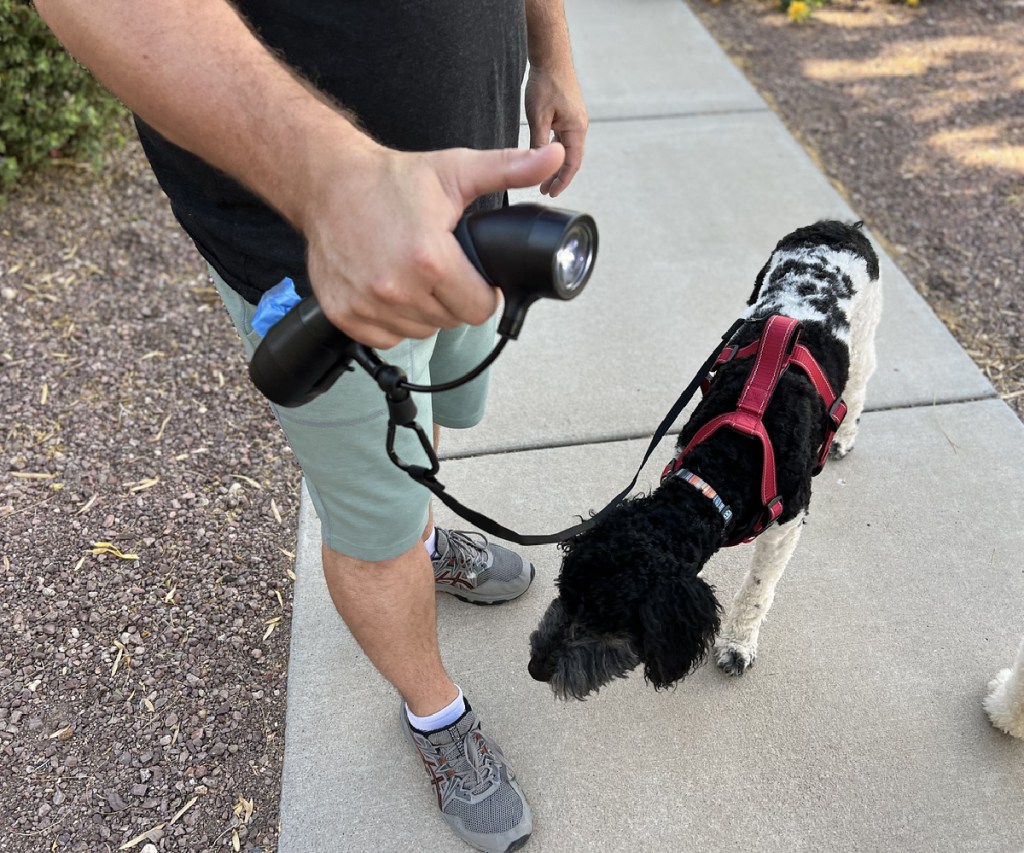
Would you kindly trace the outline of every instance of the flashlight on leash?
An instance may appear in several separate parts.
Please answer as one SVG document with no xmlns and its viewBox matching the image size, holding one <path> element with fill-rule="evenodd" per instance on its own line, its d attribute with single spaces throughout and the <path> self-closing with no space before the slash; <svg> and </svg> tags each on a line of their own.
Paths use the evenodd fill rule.
<svg viewBox="0 0 1024 853">
<path fill-rule="evenodd" d="M 454 233 L 464 252 L 488 283 L 502 289 L 505 305 L 498 329 L 499 334 L 516 339 L 521 329 L 527 308 L 540 297 L 568 301 L 580 295 L 590 276 L 597 251 L 597 230 L 595 222 L 589 215 L 532 204 L 523 204 L 463 217 L 459 222 Z"/>
<path fill-rule="evenodd" d="M 529 305 L 541 298 L 572 300 L 583 290 L 592 273 L 598 245 L 597 225 L 590 215 L 533 204 L 521 204 L 462 217 L 453 233 L 470 261 L 488 283 L 501 289 L 506 303 L 497 329 L 502 340 L 484 363 L 459 380 L 436 388 L 413 386 L 402 377 L 395 382 L 409 390 L 439 390 L 468 382 L 493 361 L 506 341 L 518 337 Z M 373 375 L 386 367 L 371 349 L 351 339 L 327 319 L 314 295 L 304 298 L 267 331 L 249 363 L 249 374 L 256 387 L 271 401 L 286 408 L 302 405 L 326 391 L 356 361 Z"/>
</svg>

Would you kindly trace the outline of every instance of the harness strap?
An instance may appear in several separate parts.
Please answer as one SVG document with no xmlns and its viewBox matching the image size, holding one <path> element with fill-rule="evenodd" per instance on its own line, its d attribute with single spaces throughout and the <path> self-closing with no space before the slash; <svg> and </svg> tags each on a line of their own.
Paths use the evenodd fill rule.
<svg viewBox="0 0 1024 853">
<path fill-rule="evenodd" d="M 777 497 L 773 446 L 761 420 L 751 413 L 735 411 L 721 414 L 702 426 L 683 450 L 678 459 L 680 466 L 683 460 L 690 451 L 702 443 L 721 428 L 728 427 L 740 433 L 759 440 L 762 446 L 762 467 L 760 497 L 766 509 Z M 774 520 L 782 510 L 780 501 L 771 519 Z"/>
<path fill-rule="evenodd" d="M 840 427 L 847 413 L 847 407 L 844 401 L 836 395 L 817 361 L 806 347 L 798 343 L 789 361 L 793 364 L 801 368 L 811 381 L 825 405 L 828 419 L 817 463 L 812 475 L 817 475 L 823 469 L 836 433 Z"/>
<path fill-rule="evenodd" d="M 755 363 L 739 397 L 736 410 L 718 415 L 700 428 L 664 472 L 663 477 L 681 469 L 686 455 L 720 429 L 726 427 L 759 441 L 762 448 L 762 465 L 760 494 L 763 510 L 755 520 L 751 528 L 730 544 L 749 541 L 760 533 L 780 516 L 784 508 L 777 486 L 773 445 L 762 420 L 780 377 L 788 367 L 799 336 L 799 321 L 780 315 L 774 315 L 767 320 L 759 341 L 740 349 L 735 347 L 723 352 L 715 366 L 739 356 L 756 355 Z"/>
<path fill-rule="evenodd" d="M 802 369 L 814 386 L 826 407 L 827 421 L 817 463 L 812 473 L 816 476 L 824 467 L 836 433 L 840 427 L 847 413 L 847 405 L 834 391 L 819 364 L 809 350 L 802 344 L 796 342 L 788 363 Z M 760 339 L 741 348 L 735 345 L 725 348 L 701 384 L 702 393 L 707 394 L 715 373 L 720 367 L 734 360 L 748 358 L 756 355 L 761 344 Z"/>
<path fill-rule="evenodd" d="M 737 403 L 737 409 L 741 412 L 748 412 L 760 420 L 763 416 L 779 379 L 788 365 L 792 348 L 799 334 L 799 323 L 794 319 L 780 315 L 774 315 L 768 319 L 762 334 L 754 366 Z"/>
</svg>

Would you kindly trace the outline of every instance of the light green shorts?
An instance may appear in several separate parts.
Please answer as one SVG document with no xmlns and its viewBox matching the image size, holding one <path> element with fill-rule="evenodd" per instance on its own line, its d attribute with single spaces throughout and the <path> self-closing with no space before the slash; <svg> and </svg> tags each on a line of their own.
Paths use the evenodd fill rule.
<svg viewBox="0 0 1024 853">
<path fill-rule="evenodd" d="M 397 468 L 387 456 L 385 445 L 388 417 L 384 394 L 360 367 L 341 376 L 330 390 L 308 404 L 295 408 L 271 406 L 299 463 L 321 525 L 323 543 L 331 549 L 355 558 L 377 562 L 400 555 L 419 541 L 428 518 L 430 493 Z M 383 360 L 402 368 L 414 384 L 440 384 L 462 376 L 482 361 L 495 344 L 495 318 L 481 326 L 442 330 L 430 340 L 405 341 L 379 354 Z M 466 428 L 476 425 L 484 415 L 489 370 L 458 389 L 432 395 L 416 393 L 417 419 L 429 439 L 433 424 L 451 428 Z M 247 358 L 251 357 L 261 338 L 250 326 L 256 308 L 242 298 L 211 269 L 211 277 L 241 337 Z M 401 459 L 414 464 L 426 464 L 426 458 L 413 431 L 400 427 L 394 444 Z"/>
</svg>

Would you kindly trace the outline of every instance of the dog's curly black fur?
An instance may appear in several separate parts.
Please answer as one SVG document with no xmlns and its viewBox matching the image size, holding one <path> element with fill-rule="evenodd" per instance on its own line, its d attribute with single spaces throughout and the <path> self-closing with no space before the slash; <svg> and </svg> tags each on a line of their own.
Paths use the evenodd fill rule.
<svg viewBox="0 0 1024 853">
<path fill-rule="evenodd" d="M 657 689 L 673 685 L 703 663 L 720 629 L 721 610 L 712 587 L 698 573 L 723 543 L 726 522 L 709 500 L 680 478 L 670 477 L 654 492 L 625 501 L 597 525 L 565 543 L 556 597 L 531 637 L 530 674 L 536 679 L 549 682 L 558 697 L 582 699 L 642 664 L 645 678 Z M 870 284 L 879 278 L 878 259 L 859 225 L 823 221 L 783 237 L 757 278 L 745 324 L 731 342 L 742 347 L 758 338 L 769 316 L 792 309 L 793 299 L 803 300 L 814 319 L 801 316 L 801 342 L 810 350 L 839 394 L 850 374 L 849 309 L 859 286 L 846 269 L 823 262 L 822 249 L 859 259 Z M 806 513 L 825 417 L 823 402 L 803 372 L 789 369 L 781 378 L 762 419 L 775 451 L 777 484 L 784 506 L 780 526 Z M 686 467 L 713 486 L 735 514 L 732 532 L 745 530 L 763 510 L 760 494 L 761 450 L 758 442 L 728 429 L 720 429 L 686 455 Z M 679 436 L 678 453 L 704 424 L 717 415 L 734 409 L 750 371 L 752 358 L 726 363 Z"/>
</svg>

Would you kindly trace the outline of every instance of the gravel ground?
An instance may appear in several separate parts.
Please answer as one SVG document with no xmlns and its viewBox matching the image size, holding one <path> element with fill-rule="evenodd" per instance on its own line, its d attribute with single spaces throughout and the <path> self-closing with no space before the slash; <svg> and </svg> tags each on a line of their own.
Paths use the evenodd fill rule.
<svg viewBox="0 0 1024 853">
<path fill-rule="evenodd" d="M 0 851 L 196 851 L 275 850 L 299 473 L 272 418 L 246 378 L 240 348 L 191 246 L 174 222 L 134 143 L 97 174 L 64 167 L 28 183 L 0 214 L 0 574 L 0 803 Z M 882 0 L 836 0 L 803 26 L 790 26 L 769 0 L 686 0 L 774 106 L 1018 413 L 1024 415 L 1021 275 L 1024 262 L 1024 5 L 1020 0 L 924 0 L 916 11 Z"/>
<path fill-rule="evenodd" d="M 230 849 L 236 836 L 241 849 L 275 849 L 299 475 L 269 411 L 247 382 L 241 348 L 188 240 L 181 235 L 135 144 L 114 157 L 101 175 L 63 168 L 31 183 L 0 214 L 4 250 L 0 266 L 0 471 L 0 767 L 0 851 L 114 851 L 131 842 L 136 851 Z"/>
</svg>

